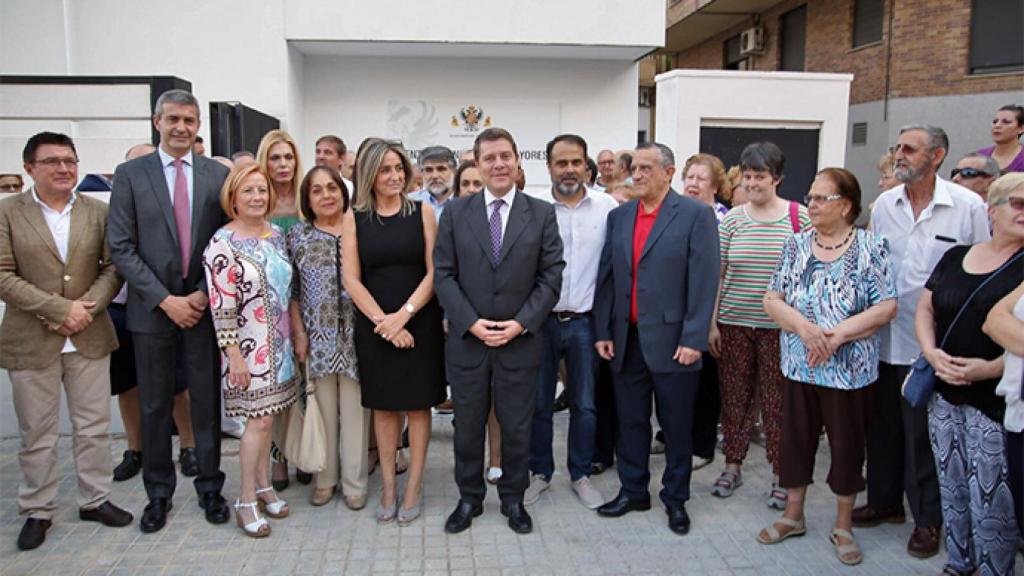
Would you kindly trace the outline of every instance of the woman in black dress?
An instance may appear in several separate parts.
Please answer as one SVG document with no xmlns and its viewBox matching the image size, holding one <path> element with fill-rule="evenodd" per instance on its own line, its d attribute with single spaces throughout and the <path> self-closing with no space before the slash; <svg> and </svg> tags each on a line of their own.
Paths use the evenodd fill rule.
<svg viewBox="0 0 1024 576">
<path fill-rule="evenodd" d="M 374 410 L 374 424 L 383 478 L 383 489 L 377 509 L 378 522 L 408 524 L 421 514 L 422 480 L 431 428 L 431 407 L 444 401 L 444 373 L 442 312 L 434 296 L 432 252 L 436 235 L 436 221 L 431 207 L 406 199 L 404 192 L 413 172 L 411 162 L 400 144 L 375 138 L 361 145 L 356 161 L 356 188 L 352 211 L 345 213 L 342 232 L 344 286 L 356 306 L 355 339 L 363 406 Z M 408 417 L 411 458 L 410 475 L 400 510 L 395 471 L 396 452 L 400 441 L 403 411 Z"/>
</svg>

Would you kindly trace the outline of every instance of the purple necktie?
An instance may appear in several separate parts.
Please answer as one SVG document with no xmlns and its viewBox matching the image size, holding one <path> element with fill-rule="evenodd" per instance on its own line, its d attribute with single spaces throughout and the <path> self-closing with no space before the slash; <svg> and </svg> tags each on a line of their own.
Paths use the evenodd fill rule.
<svg viewBox="0 0 1024 576">
<path fill-rule="evenodd" d="M 178 235 L 182 269 L 181 273 L 183 278 L 187 278 L 189 266 L 191 243 L 190 220 L 191 218 L 186 177 L 183 167 L 183 160 L 179 158 L 173 161 L 176 172 L 173 200 L 174 213 Z"/>
<path fill-rule="evenodd" d="M 502 242 L 502 227 L 501 210 L 505 203 L 502 199 L 497 199 L 492 202 L 492 211 L 489 220 L 489 225 L 492 248 L 492 257 L 494 262 L 497 263 L 501 252 Z"/>
</svg>

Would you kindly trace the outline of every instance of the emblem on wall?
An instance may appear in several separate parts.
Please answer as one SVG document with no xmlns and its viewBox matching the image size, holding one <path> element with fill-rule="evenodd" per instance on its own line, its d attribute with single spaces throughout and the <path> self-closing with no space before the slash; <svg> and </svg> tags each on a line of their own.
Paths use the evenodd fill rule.
<svg viewBox="0 0 1024 576">
<path fill-rule="evenodd" d="M 451 126 L 454 128 L 462 127 L 465 132 L 476 132 L 483 128 L 491 127 L 492 123 L 490 116 L 485 116 L 483 109 L 471 104 L 462 108 L 457 115 L 451 116 Z"/>
</svg>

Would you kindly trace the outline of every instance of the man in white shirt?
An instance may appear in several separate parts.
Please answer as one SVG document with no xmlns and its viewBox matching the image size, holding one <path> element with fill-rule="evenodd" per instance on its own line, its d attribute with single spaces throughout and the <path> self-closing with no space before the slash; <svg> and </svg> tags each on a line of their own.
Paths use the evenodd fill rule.
<svg viewBox="0 0 1024 576">
<path fill-rule="evenodd" d="M 940 496 L 933 456 L 929 440 L 926 407 L 913 408 L 900 396 L 901 385 L 910 365 L 920 353 L 914 326 L 916 304 L 926 281 L 943 254 L 954 245 L 968 245 L 988 240 L 990 235 L 985 204 L 977 194 L 936 176 L 948 150 L 948 138 L 942 128 L 926 125 L 911 125 L 901 128 L 897 145 L 893 148 L 894 176 L 904 183 L 883 193 L 876 201 L 871 218 L 872 231 L 888 239 L 894 271 L 897 279 L 898 317 L 880 332 L 881 338 L 879 377 L 874 386 L 867 447 L 867 504 L 853 510 L 853 524 L 859 527 L 875 526 L 884 522 L 900 523 L 905 517 L 902 503 L 905 490 L 916 525 L 908 544 L 908 553 L 926 559 L 939 550 L 939 532 L 942 521 Z"/>
<path fill-rule="evenodd" d="M 565 359 L 568 375 L 566 385 L 569 399 L 570 421 L 567 449 L 567 464 L 573 489 L 586 508 L 596 509 L 605 501 L 590 479 L 597 429 L 595 390 L 597 360 L 591 312 L 598 268 L 606 230 L 607 214 L 619 205 L 610 196 L 586 187 L 587 147 L 584 138 L 571 134 L 556 136 L 547 146 L 547 163 L 552 184 L 551 200 L 555 208 L 566 266 L 563 272 L 560 299 L 544 323 L 541 336 L 543 344 L 532 427 L 530 458 L 531 483 L 524 495 L 524 505 L 534 504 L 549 486 L 554 471 L 553 446 L 553 407 L 560 359 Z"/>
</svg>

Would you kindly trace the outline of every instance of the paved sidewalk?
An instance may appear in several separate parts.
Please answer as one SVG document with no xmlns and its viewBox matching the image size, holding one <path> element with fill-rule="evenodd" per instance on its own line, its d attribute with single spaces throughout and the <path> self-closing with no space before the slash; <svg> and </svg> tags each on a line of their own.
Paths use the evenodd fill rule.
<svg viewBox="0 0 1024 576">
<path fill-rule="evenodd" d="M 567 414 L 556 416 L 557 473 L 550 488 L 530 510 L 536 527 L 533 533 L 522 537 L 511 532 L 498 512 L 497 494 L 492 486 L 483 513 L 468 532 L 450 537 L 443 532 L 443 522 L 458 498 L 453 476 L 451 417 L 436 416 L 425 482 L 425 515 L 409 527 L 377 526 L 373 514 L 380 481 L 379 472 L 370 478 L 370 504 L 360 512 L 349 511 L 339 499 L 316 510 L 308 502 L 308 488 L 294 482 L 281 496 L 289 500 L 293 512 L 287 520 L 271 521 L 274 533 L 260 542 L 244 536 L 234 523 L 214 527 L 205 522 L 188 478 L 181 477 L 167 527 L 156 535 L 141 534 L 136 523 L 117 530 L 77 520 L 71 439 L 60 440 L 61 476 L 59 510 L 44 546 L 31 552 L 19 552 L 14 545 L 22 523 L 16 512 L 18 439 L 0 440 L 0 576 L 68 574 L 105 575 L 371 574 L 545 575 L 692 574 L 722 575 L 939 574 L 945 553 L 926 561 L 912 559 L 904 550 L 912 525 L 889 525 L 855 532 L 866 558 L 859 567 L 849 568 L 837 562 L 827 538 L 835 507 L 824 483 L 828 459 L 823 441 L 814 485 L 808 493 L 808 534 L 768 548 L 755 542 L 756 532 L 778 515 L 763 503 L 771 480 L 762 448 L 752 446 L 743 487 L 729 500 L 712 497 L 709 488 L 717 476 L 722 459 L 694 474 L 688 510 L 694 523 L 691 534 L 682 538 L 668 531 L 665 514 L 656 499 L 664 458 L 652 455 L 654 508 L 644 513 L 633 512 L 620 519 L 603 519 L 577 502 L 564 469 Z M 141 476 L 115 486 L 112 501 L 139 516 L 146 502 Z M 225 439 L 223 465 L 228 477 L 225 495 L 232 503 L 238 491 L 237 441 Z M 596 485 L 609 500 L 617 492 L 618 480 L 614 469 L 594 478 Z M 124 447 L 123 438 L 113 444 L 117 456 Z"/>
</svg>

